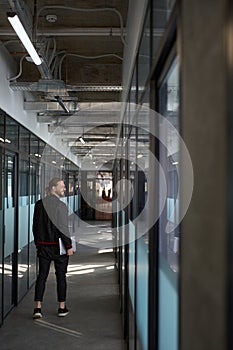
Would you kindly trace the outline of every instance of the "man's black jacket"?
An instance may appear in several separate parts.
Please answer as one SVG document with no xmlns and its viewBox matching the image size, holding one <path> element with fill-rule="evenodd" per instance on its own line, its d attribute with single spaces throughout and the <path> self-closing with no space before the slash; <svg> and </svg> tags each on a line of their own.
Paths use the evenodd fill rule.
<svg viewBox="0 0 233 350">
<path fill-rule="evenodd" d="M 68 219 L 68 211 L 66 205 L 59 198 L 54 195 L 49 195 L 43 199 L 38 200 L 35 205 L 33 221 L 33 230 L 34 240 L 37 247 L 44 246 L 51 246 L 59 244 L 59 238 L 61 238 L 63 242 L 66 249 L 72 248 L 71 239 L 69 238 Z"/>
</svg>

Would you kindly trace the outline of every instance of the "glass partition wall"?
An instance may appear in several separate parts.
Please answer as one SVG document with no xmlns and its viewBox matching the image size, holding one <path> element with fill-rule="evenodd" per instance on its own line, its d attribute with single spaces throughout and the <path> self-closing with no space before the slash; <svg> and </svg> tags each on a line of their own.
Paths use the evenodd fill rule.
<svg viewBox="0 0 233 350">
<path fill-rule="evenodd" d="M 37 267 L 36 251 L 32 231 L 32 226 L 34 207 L 36 201 L 44 195 L 44 191 L 47 179 L 53 176 L 61 176 L 61 168 L 52 163 L 54 156 L 60 159 L 63 158 L 64 162 L 63 178 L 68 179 L 67 187 L 69 194 L 67 191 L 68 202 L 72 203 L 73 210 L 78 211 L 78 203 L 75 188 L 79 171 L 78 167 L 70 162 L 68 167 L 65 157 L 51 147 L 47 145 L 35 135 L 14 120 L 0 109 L 0 165 L 1 171 L 0 192 L 1 196 L 0 207 L 0 262 L 1 266 L 0 273 L 0 325 L 11 310 L 24 296 L 35 281 L 36 277 Z M 46 145 L 49 150 L 50 158 L 46 157 L 42 160 L 42 155 Z"/>
<path fill-rule="evenodd" d="M 158 309 L 159 313 L 158 322 L 158 338 L 159 342 L 158 349 L 165 349 L 178 350 L 178 278 L 179 262 L 178 258 L 179 250 L 179 205 L 179 196 L 178 198 L 179 188 L 178 170 L 179 164 L 179 138 L 172 130 L 179 130 L 179 71 L 177 58 L 174 58 L 161 80 L 158 91 L 159 101 L 158 99 L 159 111 L 163 119 L 160 125 L 159 131 L 163 140 L 165 145 L 160 144 L 159 149 L 159 161 L 163 169 L 163 174 L 166 180 L 167 193 L 165 201 L 159 202 L 161 213 L 159 220 L 159 245 L 158 288 Z M 171 123 L 171 127 L 167 125 L 167 122 Z M 160 201 L 163 196 L 160 193 Z M 166 335 L 169 331 L 169 337 Z"/>
<path fill-rule="evenodd" d="M 114 216 L 121 246 L 117 251 L 117 260 L 119 264 L 119 275 L 125 338 L 129 349 L 178 350 L 179 313 L 178 289 L 179 279 L 179 226 L 177 225 L 179 217 L 179 209 L 174 214 L 175 203 L 179 203 L 178 188 L 179 144 L 173 134 L 162 135 L 165 126 L 159 122 L 159 115 L 175 129 L 179 131 L 179 88 L 178 61 L 174 54 L 176 45 L 176 14 L 175 1 L 153 0 L 148 3 L 134 64 L 131 68 L 132 74 L 122 126 L 123 143 L 119 143 L 119 154 L 123 154 L 127 158 L 120 161 L 122 171 L 118 173 L 116 168 L 113 173 L 119 174 L 117 180 L 128 179 L 130 188 L 129 203 L 126 208 L 121 208 Z M 161 189 L 161 183 L 166 184 L 166 197 Z M 160 138 L 164 139 L 164 143 L 160 142 Z"/>
<path fill-rule="evenodd" d="M 4 224 L 3 229 L 3 240 L 4 244 L 3 255 L 4 253 L 3 260 L 3 308 L 4 316 L 9 312 L 14 305 L 14 301 L 16 297 L 17 290 L 15 287 L 17 277 L 15 273 L 16 271 L 17 257 L 15 247 L 17 243 L 17 239 L 16 232 L 17 229 L 16 220 L 16 165 L 17 159 L 15 154 L 7 151 L 6 150 L 4 160 L 4 172 L 3 181 L 4 195 L 3 218 L 3 222 Z"/>
</svg>

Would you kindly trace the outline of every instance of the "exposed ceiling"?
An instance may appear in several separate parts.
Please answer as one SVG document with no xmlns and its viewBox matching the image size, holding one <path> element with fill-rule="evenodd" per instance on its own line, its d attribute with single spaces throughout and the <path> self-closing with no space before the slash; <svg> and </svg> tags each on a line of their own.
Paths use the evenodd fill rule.
<svg viewBox="0 0 233 350">
<path fill-rule="evenodd" d="M 38 1 L 30 0 L 8 0 L 0 1 L 0 41 L 15 59 L 17 63 L 17 70 L 10 80 L 10 89 L 25 91 L 25 110 L 37 112 L 38 122 L 48 124 L 49 132 L 56 134 L 70 147 L 73 153 L 82 159 L 88 155 L 96 159 L 95 163 L 97 168 L 99 162 L 108 164 L 111 168 L 111 160 L 114 156 L 114 145 L 118 128 L 122 82 L 122 63 L 125 41 L 128 0 L 66 0 L 42 0 Z M 17 13 L 33 43 L 43 60 L 42 65 L 38 66 L 31 62 L 23 46 L 11 26 L 7 18 L 7 12 L 13 12 Z M 80 135 L 84 140 L 85 144 L 79 140 Z"/>
</svg>

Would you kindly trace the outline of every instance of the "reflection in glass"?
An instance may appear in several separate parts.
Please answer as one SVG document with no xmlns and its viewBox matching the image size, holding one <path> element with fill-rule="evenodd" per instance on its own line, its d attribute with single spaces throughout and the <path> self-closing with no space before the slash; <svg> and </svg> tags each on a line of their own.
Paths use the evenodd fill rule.
<svg viewBox="0 0 233 350">
<path fill-rule="evenodd" d="M 175 204 L 177 199 L 179 189 L 177 168 L 179 165 L 179 142 L 178 137 L 174 134 L 166 134 L 166 144 L 169 145 L 170 152 L 167 148 L 160 145 L 160 162 L 163 167 L 165 173 L 167 186 L 167 195 L 166 204 L 160 219 L 160 252 L 166 259 L 171 267 L 174 271 L 178 271 L 178 257 L 177 259 L 178 251 L 179 229 L 178 223 L 179 217 L 179 211 L 174 212 Z M 159 89 L 159 112 L 178 130 L 179 128 L 179 94 L 178 71 L 178 64 L 176 60 L 171 67 Z M 170 221 L 177 226 L 173 231 L 169 233 L 166 232 L 166 228 Z"/>
<path fill-rule="evenodd" d="M 36 135 L 31 134 L 30 141 L 30 155 L 38 158 L 39 156 L 39 140 Z"/>
<path fill-rule="evenodd" d="M 0 245 L 2 248 L 3 240 L 3 217 L 2 198 L 3 198 L 2 191 L 3 179 L 1 175 L 0 188 L 0 199 L 1 197 L 0 204 Z M 0 293 L 0 323 L 1 325 L 2 315 L 3 317 L 2 312 L 3 312 L 2 307 L 2 295 L 3 277 L 2 260 L 3 258 L 2 253 L 3 253 L 1 248 L 0 251 Z M 4 158 L 2 152 L 3 150 L 0 146 L 0 170 L 1 174 L 3 174 L 4 162 Z M 2 120 L 1 115 L 0 113 L 0 120 Z"/>
<path fill-rule="evenodd" d="M 152 25 L 152 56 L 155 57 L 157 53 L 159 45 L 168 21 L 169 19 L 175 3 L 175 0 L 153 0 L 153 4 Z"/>
<path fill-rule="evenodd" d="M 167 119 L 174 128 L 179 129 L 179 93 L 178 64 L 177 59 L 175 59 L 163 80 L 159 90 L 159 111 L 166 120 L 162 121 L 159 127 L 160 134 L 165 140 L 165 145 L 159 144 L 159 162 L 163 169 L 166 180 L 167 188 L 167 194 L 164 208 L 163 205 L 162 195 L 160 192 L 159 205 L 163 210 L 159 219 L 159 260 L 158 279 L 158 307 L 159 311 L 158 324 L 158 350 L 168 349 L 171 350 L 178 350 L 178 319 L 179 313 L 178 309 L 179 305 L 178 296 L 178 275 L 179 261 L 178 257 L 179 251 L 179 220 L 179 211 L 174 212 L 175 204 L 178 199 L 179 202 L 178 193 L 179 141 L 178 136 L 175 132 L 171 132 L 167 127 L 163 127 Z M 167 226 L 176 228 L 172 230 L 167 230 Z M 162 174 L 158 180 L 161 183 Z"/>
<path fill-rule="evenodd" d="M 5 131 L 5 118 L 4 111 L 3 113 L 0 109 L 0 145 L 4 143 L 5 139 L 4 141 Z"/>
<path fill-rule="evenodd" d="M 21 126 L 20 125 L 19 136 L 19 148 L 20 152 L 22 152 L 26 155 L 30 154 L 29 153 L 30 138 L 30 134 L 28 130 Z"/>
<path fill-rule="evenodd" d="M 38 198 L 39 192 L 38 186 L 39 182 L 38 178 L 39 174 L 39 167 L 38 163 L 34 162 L 30 162 L 29 166 L 30 186 L 29 199 L 30 197 L 29 210 L 29 243 L 29 265 L 28 267 L 29 287 L 32 285 L 36 278 L 36 250 L 34 242 L 34 239 L 32 231 L 33 216 L 35 203 Z"/>
<path fill-rule="evenodd" d="M 3 293 L 4 307 L 4 316 L 8 313 L 13 306 L 13 263 L 15 232 L 15 189 L 14 185 L 15 181 L 15 159 L 14 155 L 6 154 L 5 157 L 5 162 L 4 166 L 5 170 L 4 183 L 4 229 L 5 236 L 4 253 L 4 266 L 3 264 L 4 272 L 4 289 Z"/>
<path fill-rule="evenodd" d="M 8 147 L 12 147 L 13 148 L 18 149 L 18 141 L 19 131 L 19 127 L 18 123 L 14 121 L 14 120 L 7 116 L 6 115 L 5 134 L 5 145 L 6 143 Z"/>
<path fill-rule="evenodd" d="M 28 280 L 28 230 L 29 208 L 29 163 L 28 159 L 24 159 L 20 157 L 19 162 L 19 193 L 18 202 L 19 206 L 18 211 L 19 211 L 18 220 L 19 225 L 18 226 L 18 301 L 26 294 L 28 286 L 27 284 Z"/>
<path fill-rule="evenodd" d="M 146 82 L 147 79 L 149 75 L 150 65 L 150 11 L 148 11 L 142 35 L 141 43 L 139 51 L 138 60 L 138 91 L 139 101 L 141 95 L 144 90 Z"/>
</svg>

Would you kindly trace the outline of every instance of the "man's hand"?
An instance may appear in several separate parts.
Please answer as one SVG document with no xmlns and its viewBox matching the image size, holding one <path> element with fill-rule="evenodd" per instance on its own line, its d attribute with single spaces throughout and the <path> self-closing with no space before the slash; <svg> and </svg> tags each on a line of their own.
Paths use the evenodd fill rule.
<svg viewBox="0 0 233 350">
<path fill-rule="evenodd" d="M 74 252 L 72 248 L 71 248 L 67 250 L 67 255 L 70 256 L 74 254 Z"/>
</svg>

